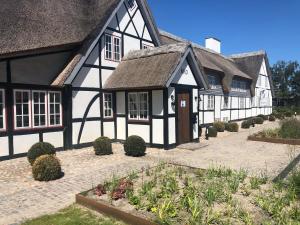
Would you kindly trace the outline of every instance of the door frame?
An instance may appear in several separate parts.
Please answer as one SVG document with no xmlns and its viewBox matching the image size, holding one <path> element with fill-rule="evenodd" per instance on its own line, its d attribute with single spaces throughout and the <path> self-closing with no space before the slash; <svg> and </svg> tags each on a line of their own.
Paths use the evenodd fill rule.
<svg viewBox="0 0 300 225">
<path fill-rule="evenodd" d="M 189 95 L 189 102 L 190 100 L 189 107 L 189 117 L 190 131 L 189 129 L 190 135 L 189 142 L 193 142 L 193 119 L 192 121 L 193 113 L 193 103 L 194 105 L 193 96 L 193 88 L 189 87 L 176 86 L 175 89 L 175 117 L 176 139 L 176 146 L 180 145 L 179 140 L 179 129 L 178 122 L 179 118 L 178 109 L 178 105 L 179 101 L 178 94 L 184 93 L 188 93 Z"/>
</svg>

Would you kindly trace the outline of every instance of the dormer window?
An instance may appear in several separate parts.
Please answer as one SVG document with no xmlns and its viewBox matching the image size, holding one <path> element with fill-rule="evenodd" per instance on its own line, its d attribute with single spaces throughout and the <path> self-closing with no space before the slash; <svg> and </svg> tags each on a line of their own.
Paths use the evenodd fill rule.
<svg viewBox="0 0 300 225">
<path fill-rule="evenodd" d="M 134 0 L 127 0 L 127 5 L 130 11 L 131 9 L 131 11 L 134 10 L 136 7 L 136 1 Z"/>
</svg>

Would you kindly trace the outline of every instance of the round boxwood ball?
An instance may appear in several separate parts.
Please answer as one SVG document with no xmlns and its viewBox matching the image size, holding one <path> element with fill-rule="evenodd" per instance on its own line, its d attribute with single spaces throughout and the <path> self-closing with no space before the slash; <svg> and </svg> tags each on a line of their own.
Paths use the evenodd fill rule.
<svg viewBox="0 0 300 225">
<path fill-rule="evenodd" d="M 230 132 L 238 132 L 239 128 L 239 125 L 236 123 L 228 123 L 227 125 L 227 129 L 226 130 Z"/>
<path fill-rule="evenodd" d="M 218 132 L 216 128 L 214 127 L 209 127 L 208 130 L 208 136 L 211 137 L 217 137 Z"/>
<path fill-rule="evenodd" d="M 264 119 L 260 117 L 255 117 L 254 120 L 255 124 L 263 124 L 264 123 Z"/>
<path fill-rule="evenodd" d="M 45 142 L 40 142 L 35 144 L 28 150 L 27 157 L 30 164 L 33 165 L 34 161 L 40 156 L 45 155 L 55 155 L 56 153 L 54 146 L 52 144 Z"/>
<path fill-rule="evenodd" d="M 249 129 L 251 125 L 251 121 L 249 120 L 245 120 L 247 121 L 243 121 L 241 125 L 242 128 L 245 129 Z"/>
<path fill-rule="evenodd" d="M 108 155 L 113 154 L 112 148 L 112 144 L 110 139 L 107 137 L 101 137 L 95 140 L 93 145 L 94 149 L 96 155 Z"/>
<path fill-rule="evenodd" d="M 213 127 L 216 128 L 217 131 L 220 132 L 224 132 L 225 130 L 225 123 L 223 122 L 217 121 L 219 122 L 214 122 Z"/>
<path fill-rule="evenodd" d="M 36 159 L 32 167 L 32 173 L 35 180 L 40 181 L 49 181 L 58 179 L 62 177 L 62 172 L 60 162 L 56 156 L 52 155 L 42 155 Z"/>
<path fill-rule="evenodd" d="M 275 121 L 276 119 L 274 115 L 270 115 L 269 117 L 269 121 Z"/>
<path fill-rule="evenodd" d="M 126 154 L 126 155 L 136 157 L 144 156 L 145 154 L 146 148 L 146 144 L 144 140 L 141 137 L 137 136 L 132 136 L 128 137 L 124 144 L 124 150 Z"/>
</svg>

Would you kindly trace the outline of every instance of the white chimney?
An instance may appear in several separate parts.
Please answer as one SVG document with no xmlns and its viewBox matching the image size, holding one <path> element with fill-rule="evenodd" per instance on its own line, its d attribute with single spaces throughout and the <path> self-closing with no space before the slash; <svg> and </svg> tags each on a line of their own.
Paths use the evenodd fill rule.
<svg viewBox="0 0 300 225">
<path fill-rule="evenodd" d="M 221 53 L 221 41 L 215 38 L 211 37 L 207 38 L 205 40 L 205 47 L 214 51 L 218 53 Z"/>
</svg>

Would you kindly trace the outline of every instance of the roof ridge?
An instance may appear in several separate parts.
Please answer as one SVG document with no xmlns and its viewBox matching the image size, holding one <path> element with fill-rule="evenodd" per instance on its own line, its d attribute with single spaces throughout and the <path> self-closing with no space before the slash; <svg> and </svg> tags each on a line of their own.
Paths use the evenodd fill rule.
<svg viewBox="0 0 300 225">
<path fill-rule="evenodd" d="M 265 55 L 266 53 L 266 51 L 264 50 L 260 50 L 258 51 L 254 51 L 250 52 L 242 53 L 233 54 L 229 56 L 231 59 L 234 58 L 240 58 L 253 56 L 258 55 Z"/>
<path fill-rule="evenodd" d="M 145 49 L 139 50 L 130 51 L 128 54 L 123 57 L 122 61 L 132 60 L 141 58 L 145 58 L 154 56 L 159 55 L 172 53 L 176 53 L 177 52 L 183 54 L 187 51 L 186 50 L 190 44 L 188 43 L 175 43 L 177 44 L 162 45 L 162 46 L 149 49 Z"/>
<path fill-rule="evenodd" d="M 228 60 L 232 61 L 232 59 L 224 55 L 213 50 L 212 50 L 200 45 L 200 44 L 193 42 L 187 39 L 182 38 L 173 34 L 168 32 L 161 29 L 159 29 L 160 34 L 163 35 L 168 36 L 166 37 L 172 38 L 179 41 L 183 42 L 187 42 L 192 44 L 192 46 L 208 52 L 214 54 L 215 54 L 224 58 Z"/>
</svg>

